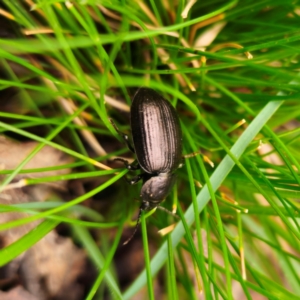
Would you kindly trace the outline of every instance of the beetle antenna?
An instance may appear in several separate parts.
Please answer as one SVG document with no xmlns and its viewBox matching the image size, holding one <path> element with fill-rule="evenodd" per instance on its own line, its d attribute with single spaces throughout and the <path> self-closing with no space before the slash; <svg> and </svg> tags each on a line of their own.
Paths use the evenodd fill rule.
<svg viewBox="0 0 300 300">
<path fill-rule="evenodd" d="M 123 246 L 129 243 L 132 239 L 136 233 L 140 223 L 141 215 L 143 210 L 144 209 L 140 208 L 136 224 L 133 234 L 123 243 Z"/>
<path fill-rule="evenodd" d="M 171 215 L 177 219 L 181 220 L 180 219 L 180 217 L 167 209 L 166 208 L 161 206 L 157 206 L 157 209 L 159 209 L 169 214 L 170 215 Z"/>
</svg>

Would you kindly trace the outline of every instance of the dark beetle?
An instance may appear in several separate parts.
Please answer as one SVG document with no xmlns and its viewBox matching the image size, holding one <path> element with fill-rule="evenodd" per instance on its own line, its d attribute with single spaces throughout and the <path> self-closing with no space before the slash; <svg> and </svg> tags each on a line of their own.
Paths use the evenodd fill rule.
<svg viewBox="0 0 300 300">
<path fill-rule="evenodd" d="M 133 143 L 133 147 L 130 145 L 128 136 L 118 131 L 115 125 L 112 123 L 117 131 L 122 135 L 128 146 L 136 154 L 138 165 L 130 164 L 125 160 L 119 158 L 118 160 L 122 161 L 129 170 L 136 170 L 141 168 L 144 172 L 129 182 L 133 185 L 143 178 L 143 184 L 141 192 L 142 203 L 140 209 L 136 227 L 133 236 L 139 223 L 142 210 L 150 210 L 156 207 L 165 199 L 172 189 L 176 180 L 176 176 L 174 173 L 182 162 L 182 134 L 179 119 L 173 106 L 156 92 L 149 88 L 140 88 L 134 96 L 131 108 L 131 127 Z M 132 237 L 124 243 L 128 243 Z"/>
</svg>

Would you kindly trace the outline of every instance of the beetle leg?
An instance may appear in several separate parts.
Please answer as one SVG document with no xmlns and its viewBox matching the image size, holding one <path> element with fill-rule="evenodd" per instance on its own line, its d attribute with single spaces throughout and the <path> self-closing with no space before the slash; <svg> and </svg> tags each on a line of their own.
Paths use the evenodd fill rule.
<svg viewBox="0 0 300 300">
<path fill-rule="evenodd" d="M 163 211 L 174 217 L 179 220 L 180 220 L 180 217 L 174 213 L 165 208 L 165 207 L 158 205 L 157 208 L 158 209 Z"/>
<path fill-rule="evenodd" d="M 129 149 L 134 153 L 135 153 L 135 151 L 133 147 L 130 142 L 129 137 L 127 134 L 125 134 L 118 129 L 118 128 L 112 119 L 109 119 L 112 125 L 116 131 L 123 139 Z"/>
<path fill-rule="evenodd" d="M 123 162 L 126 168 L 131 171 L 138 170 L 140 169 L 140 165 L 139 164 L 133 165 L 135 164 L 131 164 L 126 160 L 122 158 L 115 158 L 114 161 L 119 161 Z"/>
<path fill-rule="evenodd" d="M 139 212 L 136 224 L 134 231 L 130 237 L 123 243 L 123 246 L 129 243 L 134 236 L 139 226 L 142 212 L 143 211 L 141 207 L 139 210 Z"/>
<path fill-rule="evenodd" d="M 131 151 L 134 153 L 135 153 L 135 151 L 129 140 L 129 136 L 123 133 L 120 133 L 124 140 L 127 146 L 130 150 Z"/>
<path fill-rule="evenodd" d="M 130 179 L 126 178 L 127 182 L 132 185 L 136 184 L 137 183 L 142 179 L 144 178 L 144 174 L 140 174 Z"/>
</svg>

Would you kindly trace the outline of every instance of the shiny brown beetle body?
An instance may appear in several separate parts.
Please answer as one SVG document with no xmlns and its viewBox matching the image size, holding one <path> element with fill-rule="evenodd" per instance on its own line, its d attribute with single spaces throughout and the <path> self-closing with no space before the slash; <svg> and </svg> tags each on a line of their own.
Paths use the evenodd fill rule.
<svg viewBox="0 0 300 300">
<path fill-rule="evenodd" d="M 141 195 L 144 209 L 150 209 L 156 207 L 170 192 L 175 183 L 176 177 L 174 173 L 179 166 L 182 160 L 182 136 L 179 119 L 173 106 L 167 101 L 152 89 L 142 88 L 135 94 L 131 108 L 131 127 L 133 144 L 139 165 L 146 173 L 144 180 L 144 184 L 141 191 Z"/>
<path fill-rule="evenodd" d="M 143 185 L 141 191 L 142 204 L 141 205 L 137 223 L 138 226 L 142 210 L 150 210 L 158 206 L 167 196 L 171 191 L 176 181 L 176 176 L 174 173 L 178 168 L 182 161 L 182 135 L 179 118 L 173 106 L 165 99 L 152 89 L 143 87 L 138 90 L 133 99 L 130 114 L 133 148 L 130 143 L 128 136 L 120 132 L 114 124 L 115 129 L 121 134 L 131 150 L 136 154 L 138 165 L 130 164 L 125 159 L 117 159 L 123 162 L 129 170 L 136 170 L 141 168 L 144 172 L 129 182 L 133 185 L 143 178 Z"/>
</svg>

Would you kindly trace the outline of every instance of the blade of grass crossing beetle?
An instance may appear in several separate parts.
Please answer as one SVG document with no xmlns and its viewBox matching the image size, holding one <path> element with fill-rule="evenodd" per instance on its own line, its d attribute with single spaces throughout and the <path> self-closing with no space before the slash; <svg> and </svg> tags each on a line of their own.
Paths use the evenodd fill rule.
<svg viewBox="0 0 300 300">
<path fill-rule="evenodd" d="M 253 120 L 248 127 L 239 138 L 230 150 L 231 154 L 238 160 L 241 156 L 246 148 L 284 101 L 272 101 L 267 104 Z M 227 154 L 210 178 L 210 181 L 214 191 L 216 191 L 234 166 L 235 164 L 234 160 Z M 167 242 L 165 242 L 153 258 L 151 264 L 151 269 L 152 275 L 156 274 L 164 264 L 167 258 L 168 248 Z M 144 270 L 124 294 L 124 299 L 130 299 L 146 282 L 146 273 Z M 207 185 L 205 185 L 200 192 L 197 197 L 199 212 L 200 213 L 207 204 L 211 197 Z M 172 233 L 172 246 L 175 248 L 178 244 L 185 233 L 182 221 L 176 227 Z M 185 213 L 185 217 L 186 221 L 189 226 L 194 223 L 194 209 L 192 204 Z M 295 82 L 291 82 L 290 84 L 295 84 Z M 279 94 L 282 95 L 281 91 Z"/>
</svg>

